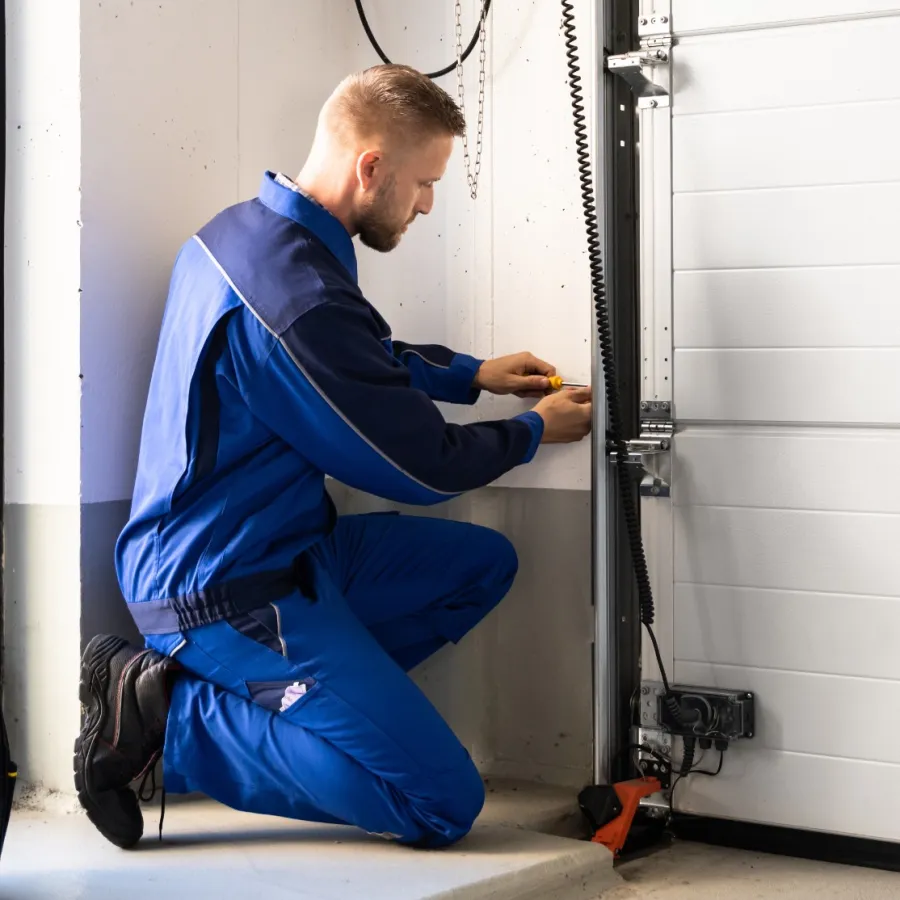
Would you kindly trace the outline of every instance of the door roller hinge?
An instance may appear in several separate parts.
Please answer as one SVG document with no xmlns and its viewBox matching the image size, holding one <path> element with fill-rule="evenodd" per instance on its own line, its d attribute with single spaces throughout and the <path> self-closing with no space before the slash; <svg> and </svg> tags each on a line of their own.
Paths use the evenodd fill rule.
<svg viewBox="0 0 900 900">
<path fill-rule="evenodd" d="M 641 473 L 640 496 L 658 498 L 670 496 L 670 485 L 657 474 L 649 470 L 658 467 L 649 465 L 648 457 L 656 457 L 671 450 L 675 429 L 670 401 L 646 401 L 641 403 L 641 415 L 639 437 L 625 442 L 628 457 L 627 465 L 632 466 Z M 616 446 L 609 446 L 612 461 L 616 461 Z"/>
<path fill-rule="evenodd" d="M 639 437 L 625 442 L 629 458 L 628 463 L 640 465 L 644 456 L 664 453 L 670 451 L 674 433 L 674 422 L 668 411 L 670 404 L 660 404 L 655 404 L 662 415 L 655 412 L 650 415 L 644 414 L 640 421 Z M 607 448 L 614 457 L 617 448 L 611 441 Z M 667 408 L 662 410 L 663 405 Z"/>
<path fill-rule="evenodd" d="M 640 425 L 640 433 L 638 438 L 627 442 L 629 457 L 635 458 L 635 462 L 640 462 L 642 456 L 669 452 L 674 434 L 674 422 L 670 419 L 642 419 Z"/>
<path fill-rule="evenodd" d="M 660 85 L 654 83 L 645 70 L 668 64 L 673 40 L 669 35 L 644 38 L 639 50 L 617 55 L 611 55 L 606 58 L 606 66 L 609 72 L 622 78 L 636 95 L 638 108 L 670 107 L 670 93 Z"/>
</svg>

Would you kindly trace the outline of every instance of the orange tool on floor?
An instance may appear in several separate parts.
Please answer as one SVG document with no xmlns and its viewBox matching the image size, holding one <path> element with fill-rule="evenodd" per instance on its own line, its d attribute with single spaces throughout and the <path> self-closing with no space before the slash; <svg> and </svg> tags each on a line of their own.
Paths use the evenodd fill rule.
<svg viewBox="0 0 900 900">
<path fill-rule="evenodd" d="M 593 819 L 597 827 L 591 842 L 603 844 L 617 857 L 623 848 L 642 799 L 662 790 L 661 781 L 654 777 L 643 777 L 603 787 L 604 791 L 614 790 L 615 799 L 610 795 L 603 805 L 605 809 L 605 814 L 595 807 Z M 598 812 L 606 821 L 601 823 L 601 819 L 596 816 Z"/>
</svg>

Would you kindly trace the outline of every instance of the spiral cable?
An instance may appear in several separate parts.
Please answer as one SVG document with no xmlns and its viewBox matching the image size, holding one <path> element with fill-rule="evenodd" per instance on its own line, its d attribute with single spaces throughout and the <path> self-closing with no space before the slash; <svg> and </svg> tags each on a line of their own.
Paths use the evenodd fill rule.
<svg viewBox="0 0 900 900">
<path fill-rule="evenodd" d="M 613 454 L 637 589 L 641 624 L 646 628 L 651 641 L 665 690 L 665 704 L 676 722 L 684 721 L 679 701 L 671 695 L 668 679 L 653 626 L 655 615 L 654 601 L 628 463 L 628 449 L 623 433 L 622 416 L 607 299 L 601 241 L 596 205 L 580 63 L 577 41 L 573 0 L 562 0 L 562 22 L 573 115 L 577 164 L 587 240 L 591 284 L 595 310 L 608 414 L 608 429 L 607 446 Z"/>
</svg>

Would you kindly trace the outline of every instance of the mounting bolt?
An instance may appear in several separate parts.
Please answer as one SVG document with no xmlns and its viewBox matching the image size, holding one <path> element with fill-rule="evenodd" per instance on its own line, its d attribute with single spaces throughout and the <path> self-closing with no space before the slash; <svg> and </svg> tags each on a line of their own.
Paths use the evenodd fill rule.
<svg viewBox="0 0 900 900">
<path fill-rule="evenodd" d="M 660 17 L 660 21 L 663 25 L 668 23 L 668 17 L 664 15 Z"/>
<path fill-rule="evenodd" d="M 662 409 L 667 412 L 670 408 L 670 406 L 669 402 L 664 401 L 662 404 Z"/>
<path fill-rule="evenodd" d="M 643 401 L 640 405 L 641 409 L 645 411 L 649 409 L 649 404 L 647 401 Z"/>
<path fill-rule="evenodd" d="M 649 695 L 650 691 L 649 687 L 645 686 L 641 688 L 641 691 L 642 695 Z"/>
<path fill-rule="evenodd" d="M 660 491 L 660 490 L 659 486 L 655 485 L 654 484 L 651 488 L 650 493 L 655 496 L 659 495 Z"/>
<path fill-rule="evenodd" d="M 639 20 L 639 24 L 642 26 L 646 26 L 648 23 L 648 21 L 646 17 L 641 17 Z"/>
<path fill-rule="evenodd" d="M 654 16 L 651 20 L 652 25 L 657 23 L 657 18 Z"/>
</svg>

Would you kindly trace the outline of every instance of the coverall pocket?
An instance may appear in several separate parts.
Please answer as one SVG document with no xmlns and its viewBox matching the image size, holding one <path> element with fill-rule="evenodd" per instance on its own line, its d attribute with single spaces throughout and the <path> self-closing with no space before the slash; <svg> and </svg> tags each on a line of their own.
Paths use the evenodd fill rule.
<svg viewBox="0 0 900 900">
<path fill-rule="evenodd" d="M 304 703 L 311 695 L 321 687 L 314 678 L 297 678 L 290 680 L 266 681 L 249 681 L 245 682 L 251 700 L 261 706 L 277 713 L 285 713 Z"/>
</svg>

